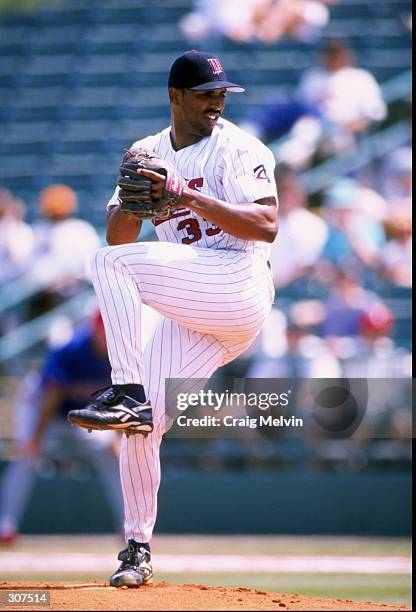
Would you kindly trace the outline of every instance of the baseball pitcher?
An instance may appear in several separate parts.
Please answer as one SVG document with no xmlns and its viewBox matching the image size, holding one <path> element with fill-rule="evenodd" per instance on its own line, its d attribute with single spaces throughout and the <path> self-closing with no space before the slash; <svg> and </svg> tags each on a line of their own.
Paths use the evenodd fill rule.
<svg viewBox="0 0 416 612">
<path fill-rule="evenodd" d="M 275 158 L 266 146 L 222 117 L 228 92 L 244 92 L 243 88 L 229 81 L 218 58 L 208 53 L 189 51 L 178 58 L 171 67 L 168 85 L 172 124 L 159 133 L 135 142 L 123 157 L 116 189 L 108 205 L 107 238 L 109 246 L 98 250 L 92 264 L 92 277 L 104 323 L 112 372 L 112 386 L 97 393 L 93 402 L 83 409 L 71 411 L 68 418 L 72 423 L 88 429 L 115 429 L 124 432 L 121 451 L 121 478 L 126 516 L 125 525 L 127 548 L 119 553 L 120 566 L 110 579 L 110 585 L 134 587 L 150 582 L 152 575 L 150 543 L 157 512 L 157 493 L 160 481 L 159 447 L 168 422 L 165 417 L 165 379 L 209 378 L 217 369 L 242 354 L 254 340 L 270 311 L 274 296 L 274 290 L 268 257 L 269 247 L 277 235 L 277 198 L 274 177 Z M 152 336 L 143 350 L 141 331 L 142 304 L 146 304 L 162 315 Z M 160 242 L 136 242 L 144 219 L 151 218 Z"/>
</svg>

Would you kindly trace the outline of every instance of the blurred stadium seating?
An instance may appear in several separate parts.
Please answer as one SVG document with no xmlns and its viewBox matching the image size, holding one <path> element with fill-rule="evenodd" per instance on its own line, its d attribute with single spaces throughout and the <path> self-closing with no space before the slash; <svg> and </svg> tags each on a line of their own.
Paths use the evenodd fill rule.
<svg viewBox="0 0 416 612">
<path fill-rule="evenodd" d="M 90 0 L 64 0 L 29 12 L 14 11 L 0 17 L 0 184 L 28 203 L 28 221 L 37 220 L 37 195 L 49 183 L 66 183 L 78 192 L 80 216 L 102 231 L 104 227 L 104 205 L 112 193 L 121 151 L 133 141 L 166 125 L 169 119 L 166 85 L 166 73 L 173 59 L 190 46 L 181 36 L 177 23 L 191 8 L 192 0 Z M 323 38 L 345 40 L 354 48 L 359 66 L 370 70 L 380 84 L 387 84 L 384 90 L 387 101 L 393 104 L 408 93 L 409 72 L 411 65 L 411 36 L 402 23 L 412 10 L 409 0 L 340 0 L 331 7 L 331 19 Z M 246 84 L 248 93 L 237 100 L 230 99 L 225 117 L 237 122 L 268 94 L 289 93 L 298 82 L 302 72 L 316 63 L 318 48 L 285 38 L 274 44 L 238 44 L 229 40 L 215 41 L 209 50 L 220 53 L 231 79 Z M 395 315 L 394 339 L 399 346 L 410 348 L 410 289 L 379 283 L 377 290 Z M 393 122 L 389 121 L 377 129 L 353 156 L 353 163 L 367 164 L 374 157 L 407 139 L 402 115 Z M 26 323 L 0 342 L 0 362 L 15 357 L 45 339 L 50 316 Z M 310 193 L 319 191 L 326 176 L 332 177 L 351 168 L 351 158 L 328 160 L 329 166 L 314 168 L 304 175 Z M 289 460 L 292 465 L 305 462 L 307 458 L 295 444 L 291 457 L 289 440 L 286 446 L 270 449 L 270 458 L 254 457 L 252 461 L 276 467 Z M 2 288 L 0 292 L 0 311 L 15 308 L 31 294 L 17 285 Z M 91 294 L 89 288 L 86 293 L 61 306 L 59 312 L 76 319 Z M 297 287 L 288 287 L 279 293 L 279 306 L 285 313 L 299 296 Z M 229 464 L 244 462 L 245 448 L 227 446 Z M 183 447 L 177 456 L 174 441 L 166 450 L 172 461 L 188 463 Z M 319 298 L 312 283 L 302 285 L 303 298 Z M 213 459 L 209 447 L 200 462 L 210 466 Z"/>
<path fill-rule="evenodd" d="M 65 0 L 31 12 L 6 14 L 0 24 L 0 134 L 0 182 L 26 201 L 33 211 L 28 217 L 33 219 L 35 192 L 50 182 L 66 182 L 80 193 L 81 215 L 98 225 L 103 225 L 102 211 L 103 195 L 111 192 L 121 148 L 146 133 L 158 130 L 168 119 L 166 72 L 173 58 L 190 45 L 182 39 L 176 23 L 191 7 L 190 0 L 160 0 L 150 4 L 141 0 L 93 0 L 87 3 Z M 408 0 L 390 0 L 380 3 L 369 0 L 343 0 L 331 7 L 331 21 L 325 32 L 326 37 L 346 39 L 353 43 L 360 65 L 370 70 L 381 83 L 410 68 L 410 37 L 403 33 L 402 19 L 409 13 Z M 285 91 L 298 82 L 300 73 L 315 61 L 313 48 L 285 39 L 273 45 L 250 44 L 240 45 L 226 40 L 222 42 L 221 54 L 232 77 L 248 85 L 248 95 L 229 105 L 227 116 L 232 120 L 239 120 L 244 114 L 246 106 L 255 104 L 269 92 Z M 101 169 L 99 176 L 95 174 L 96 167 Z"/>
</svg>

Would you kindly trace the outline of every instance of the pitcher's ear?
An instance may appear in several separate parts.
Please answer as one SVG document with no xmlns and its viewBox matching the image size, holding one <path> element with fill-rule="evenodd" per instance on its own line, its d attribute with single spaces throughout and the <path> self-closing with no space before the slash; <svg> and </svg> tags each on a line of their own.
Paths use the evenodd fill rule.
<svg viewBox="0 0 416 612">
<path fill-rule="evenodd" d="M 169 93 L 169 99 L 171 104 L 178 104 L 180 100 L 183 95 L 183 90 L 174 87 L 170 87 L 168 91 Z"/>
</svg>

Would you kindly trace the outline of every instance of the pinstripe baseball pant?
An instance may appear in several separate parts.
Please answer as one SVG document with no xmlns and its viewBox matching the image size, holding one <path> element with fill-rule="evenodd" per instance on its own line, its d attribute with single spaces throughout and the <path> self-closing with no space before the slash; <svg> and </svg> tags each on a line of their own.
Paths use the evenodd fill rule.
<svg viewBox="0 0 416 612">
<path fill-rule="evenodd" d="M 220 367 L 244 352 L 254 340 L 270 310 L 274 294 L 272 278 L 264 260 L 246 252 L 193 247 L 189 245 L 157 242 L 104 247 L 98 251 L 92 263 L 92 278 L 104 323 L 111 366 L 113 384 L 137 383 L 143 385 L 152 405 L 155 431 L 147 437 L 139 435 L 128 437 L 123 436 L 120 460 L 120 468 L 126 515 L 126 539 L 132 538 L 139 542 L 146 542 L 150 540 L 156 517 L 157 492 L 160 481 L 159 449 L 162 437 L 166 430 L 165 407 L 165 379 L 207 379 Z M 143 302 L 163 315 L 147 345 L 143 351 L 141 336 L 141 311 Z"/>
</svg>

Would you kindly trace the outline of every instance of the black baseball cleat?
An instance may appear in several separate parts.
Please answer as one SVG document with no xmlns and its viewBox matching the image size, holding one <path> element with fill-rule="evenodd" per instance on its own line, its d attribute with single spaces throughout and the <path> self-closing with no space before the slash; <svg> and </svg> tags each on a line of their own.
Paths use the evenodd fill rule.
<svg viewBox="0 0 416 612">
<path fill-rule="evenodd" d="M 153 574 L 151 562 L 151 553 L 142 545 L 131 539 L 129 539 L 127 548 L 121 551 L 118 555 L 118 560 L 123 561 L 117 570 L 110 578 L 110 586 L 119 587 L 125 586 L 134 588 L 139 587 L 143 584 L 149 584 L 152 580 Z"/>
<path fill-rule="evenodd" d="M 128 435 L 141 433 L 146 436 L 153 430 L 152 411 L 149 401 L 143 404 L 124 393 L 115 386 L 98 391 L 92 396 L 96 399 L 84 408 L 79 410 L 72 410 L 68 412 L 67 419 L 71 424 L 80 426 L 89 430 L 115 430 L 124 432 Z"/>
</svg>

